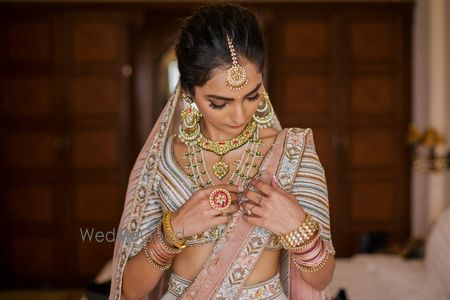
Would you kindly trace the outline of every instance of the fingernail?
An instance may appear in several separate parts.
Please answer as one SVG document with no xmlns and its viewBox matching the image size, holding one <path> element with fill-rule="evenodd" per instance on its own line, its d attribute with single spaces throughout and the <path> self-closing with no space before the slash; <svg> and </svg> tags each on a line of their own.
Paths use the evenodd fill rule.
<svg viewBox="0 0 450 300">
<path fill-rule="evenodd" d="M 243 192 L 244 190 L 245 189 L 241 186 L 238 186 L 238 192 Z"/>
</svg>

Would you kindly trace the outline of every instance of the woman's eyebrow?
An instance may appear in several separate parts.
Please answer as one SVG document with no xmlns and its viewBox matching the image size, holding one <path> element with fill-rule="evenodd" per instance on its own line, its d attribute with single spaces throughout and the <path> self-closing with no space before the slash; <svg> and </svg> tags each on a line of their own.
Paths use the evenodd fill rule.
<svg viewBox="0 0 450 300">
<path fill-rule="evenodd" d="M 234 99 L 235 98 L 230 98 L 217 95 L 205 95 L 205 97 L 209 98 L 218 99 L 216 100 L 233 101 Z M 257 91 L 260 87 L 262 83 L 260 82 L 255 88 L 244 96 L 244 98 L 245 98 Z"/>
</svg>

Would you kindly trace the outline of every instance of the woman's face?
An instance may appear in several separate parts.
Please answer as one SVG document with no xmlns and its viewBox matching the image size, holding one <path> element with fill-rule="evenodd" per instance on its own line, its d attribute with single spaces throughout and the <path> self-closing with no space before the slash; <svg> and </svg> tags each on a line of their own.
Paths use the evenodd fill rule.
<svg viewBox="0 0 450 300">
<path fill-rule="evenodd" d="M 227 138 L 231 136 L 237 136 L 245 127 L 255 113 L 262 99 L 261 95 L 264 90 L 262 83 L 262 76 L 256 65 L 244 59 L 240 59 L 240 64 L 246 71 L 249 80 L 246 86 L 239 90 L 235 91 L 228 88 L 225 83 L 228 68 L 218 68 L 212 72 L 211 78 L 201 87 L 195 87 L 195 102 L 203 116 L 203 120 L 209 128 L 213 127 L 214 129 L 223 134 L 223 138 Z"/>
</svg>

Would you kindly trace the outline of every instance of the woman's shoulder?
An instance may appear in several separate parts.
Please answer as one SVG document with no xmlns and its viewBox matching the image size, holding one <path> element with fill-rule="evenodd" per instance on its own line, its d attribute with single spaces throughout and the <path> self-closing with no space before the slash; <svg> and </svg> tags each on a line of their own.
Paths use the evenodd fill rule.
<svg viewBox="0 0 450 300">
<path fill-rule="evenodd" d="M 312 129 L 309 127 L 285 127 L 287 128 L 283 128 L 290 132 L 295 133 L 312 133 Z"/>
<path fill-rule="evenodd" d="M 298 139 L 304 140 L 309 144 L 314 144 L 313 130 L 309 127 L 301 128 L 303 127 L 287 127 L 289 128 L 285 128 L 291 137 L 295 140 L 300 140 Z"/>
<path fill-rule="evenodd" d="M 272 127 L 268 127 L 260 130 L 259 137 L 262 139 L 268 139 L 276 137 L 276 136 L 281 132 Z"/>
<path fill-rule="evenodd" d="M 271 141 L 275 142 L 277 140 L 281 141 L 284 145 L 284 147 L 294 147 L 296 148 L 302 145 L 302 144 L 307 146 L 314 145 L 314 141 L 311 128 L 291 127 L 286 127 L 280 130 L 270 127 L 261 130 L 260 137 L 263 141 Z"/>
</svg>

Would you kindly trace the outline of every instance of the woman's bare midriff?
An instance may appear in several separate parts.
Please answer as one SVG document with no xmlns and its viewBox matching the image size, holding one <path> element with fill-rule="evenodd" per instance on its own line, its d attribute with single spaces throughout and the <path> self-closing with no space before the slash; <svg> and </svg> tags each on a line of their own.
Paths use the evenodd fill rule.
<svg viewBox="0 0 450 300">
<path fill-rule="evenodd" d="M 214 243 L 208 243 L 201 245 L 185 248 L 182 253 L 178 254 L 175 258 L 172 265 L 173 271 L 176 274 L 191 281 L 196 277 L 207 260 L 212 250 Z M 256 264 L 254 269 L 244 285 L 250 285 L 262 282 L 271 278 L 278 272 L 278 265 L 280 250 L 265 250 Z"/>
</svg>

